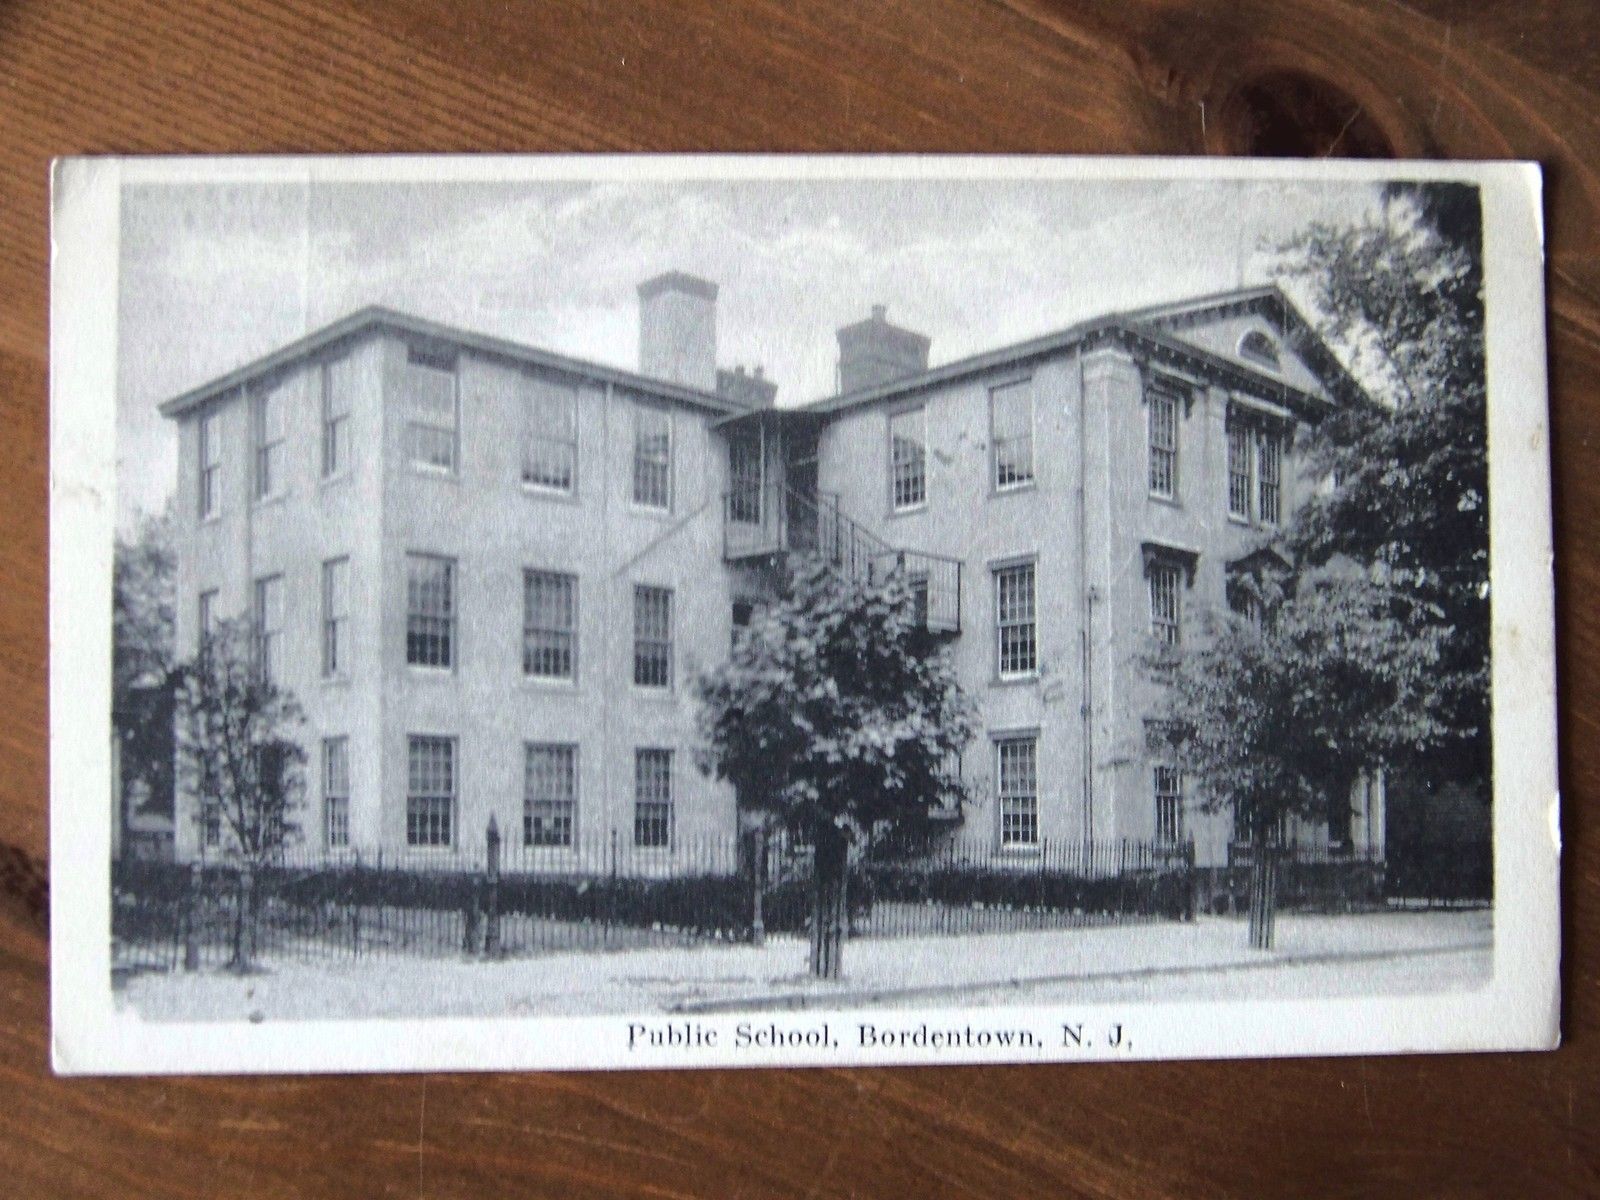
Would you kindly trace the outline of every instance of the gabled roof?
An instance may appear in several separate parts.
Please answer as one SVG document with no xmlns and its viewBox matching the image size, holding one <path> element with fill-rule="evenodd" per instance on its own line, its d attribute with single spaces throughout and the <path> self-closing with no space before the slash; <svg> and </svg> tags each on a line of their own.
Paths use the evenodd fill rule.
<svg viewBox="0 0 1600 1200">
<path fill-rule="evenodd" d="M 904 378 L 816 400 L 801 410 L 828 415 L 916 391 L 992 369 L 1042 357 L 1100 337 L 1115 335 L 1137 342 L 1166 355 L 1188 358 L 1221 374 L 1248 378 L 1251 383 L 1303 410 L 1327 411 L 1331 396 L 1354 394 L 1360 389 L 1278 286 L 1269 284 L 1216 293 L 1173 303 L 1145 307 L 1086 320 L 1045 335 L 984 352 Z M 1188 323 L 1228 311 L 1260 311 L 1281 326 L 1294 349 L 1324 384 L 1328 396 L 1312 394 L 1247 364 L 1174 338 L 1171 331 Z"/>
<path fill-rule="evenodd" d="M 495 359 L 577 375 L 724 414 L 742 414 L 747 407 L 723 396 L 488 335 L 467 331 L 382 306 L 370 306 L 359 310 L 210 381 L 161 403 L 158 410 L 166 417 L 178 417 L 224 393 L 249 384 L 287 366 L 306 360 L 348 339 L 379 329 L 452 344 Z"/>
</svg>

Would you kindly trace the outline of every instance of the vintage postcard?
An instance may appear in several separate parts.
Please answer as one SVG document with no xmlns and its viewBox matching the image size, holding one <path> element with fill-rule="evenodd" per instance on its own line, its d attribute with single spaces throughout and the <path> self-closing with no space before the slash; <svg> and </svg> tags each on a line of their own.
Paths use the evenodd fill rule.
<svg viewBox="0 0 1600 1200">
<path fill-rule="evenodd" d="M 54 168 L 51 406 L 52 973 L 55 1068 L 66 1073 L 270 1072 L 1017 1062 L 1547 1048 L 1559 1040 L 1558 832 L 1540 174 L 1533 164 L 848 157 L 69 159 Z"/>
</svg>

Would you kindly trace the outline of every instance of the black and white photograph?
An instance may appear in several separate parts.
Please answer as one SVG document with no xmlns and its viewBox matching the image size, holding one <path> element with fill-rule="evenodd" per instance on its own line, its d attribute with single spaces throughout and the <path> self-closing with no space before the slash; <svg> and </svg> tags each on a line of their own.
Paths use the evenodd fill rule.
<svg viewBox="0 0 1600 1200">
<path fill-rule="evenodd" d="M 52 935 L 56 1069 L 70 1073 L 647 1067 L 1238 1056 L 1551 1047 L 1558 1036 L 1556 766 L 1539 171 L 1526 165 L 1068 159 L 583 157 L 65 160 L 56 167 L 52 341 Z"/>
</svg>

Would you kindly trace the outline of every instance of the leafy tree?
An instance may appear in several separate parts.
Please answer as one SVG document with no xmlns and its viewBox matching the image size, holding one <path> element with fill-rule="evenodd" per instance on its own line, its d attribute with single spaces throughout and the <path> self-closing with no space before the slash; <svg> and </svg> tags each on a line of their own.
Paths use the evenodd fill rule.
<svg viewBox="0 0 1600 1200">
<path fill-rule="evenodd" d="M 118 536 L 114 546 L 113 581 L 113 719 L 121 750 L 121 770 L 124 787 L 140 781 L 164 809 L 173 792 L 171 678 L 175 655 L 174 577 L 176 564 L 173 515 L 170 504 L 160 515 L 144 517 L 131 537 Z"/>
<path fill-rule="evenodd" d="M 1437 697 L 1432 682 L 1447 641 L 1443 629 L 1412 619 L 1413 599 L 1347 559 L 1278 580 L 1266 575 L 1256 581 L 1259 620 L 1207 613 L 1197 645 L 1151 660 L 1167 685 L 1153 738 L 1171 745 L 1184 765 L 1204 812 L 1233 811 L 1254 846 L 1249 935 L 1253 947 L 1271 948 L 1274 905 L 1274 859 L 1284 822 L 1292 815 L 1314 819 L 1345 803 L 1359 774 L 1378 768 L 1439 733 Z"/>
<path fill-rule="evenodd" d="M 934 799 L 965 794 L 952 763 L 975 731 L 972 707 L 955 680 L 951 666 L 918 619 L 912 587 L 899 570 L 878 584 L 850 578 L 824 561 L 807 558 L 795 562 L 785 595 L 761 614 L 743 634 L 728 662 L 697 680 L 701 745 L 697 758 L 702 769 L 734 785 L 743 803 L 768 812 L 813 849 L 814 879 L 811 968 L 815 975 L 837 978 L 846 914 L 845 888 L 850 844 L 876 829 L 902 830 L 925 823 Z"/>
<path fill-rule="evenodd" d="M 220 826 L 220 853 L 239 865 L 233 963 L 237 969 L 247 969 L 253 955 L 255 882 L 261 869 L 276 861 L 301 832 L 296 817 L 304 795 L 306 753 L 294 735 L 305 719 L 295 698 L 266 677 L 258 664 L 250 622 L 238 619 L 219 621 L 195 658 L 177 670 L 178 758 L 187 793 L 198 799 L 192 814 L 203 846 L 207 840 L 207 825 Z"/>
<path fill-rule="evenodd" d="M 1403 757 L 1433 779 L 1469 781 L 1486 797 L 1490 763 L 1488 478 L 1481 217 L 1477 188 L 1461 183 L 1392 185 L 1375 215 L 1357 224 L 1313 226 L 1283 249 L 1282 270 L 1305 287 L 1322 336 L 1346 359 L 1371 399 L 1346 405 L 1315 428 L 1309 441 L 1314 465 L 1339 486 L 1311 498 L 1288 530 L 1287 547 L 1297 561 L 1314 566 L 1342 556 L 1380 568 L 1388 586 L 1409 599 L 1409 622 L 1416 635 L 1445 644 L 1434 678 L 1440 725 Z"/>
</svg>

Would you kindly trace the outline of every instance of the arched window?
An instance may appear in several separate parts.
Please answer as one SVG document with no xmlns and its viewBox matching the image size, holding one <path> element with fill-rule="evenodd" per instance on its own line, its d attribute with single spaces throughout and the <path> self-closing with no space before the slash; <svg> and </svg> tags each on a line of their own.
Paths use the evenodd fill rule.
<svg viewBox="0 0 1600 1200">
<path fill-rule="evenodd" d="M 1258 330 L 1252 330 L 1243 334 L 1238 346 L 1238 351 L 1241 356 L 1276 369 L 1280 364 L 1277 346 L 1269 336 Z"/>
</svg>

